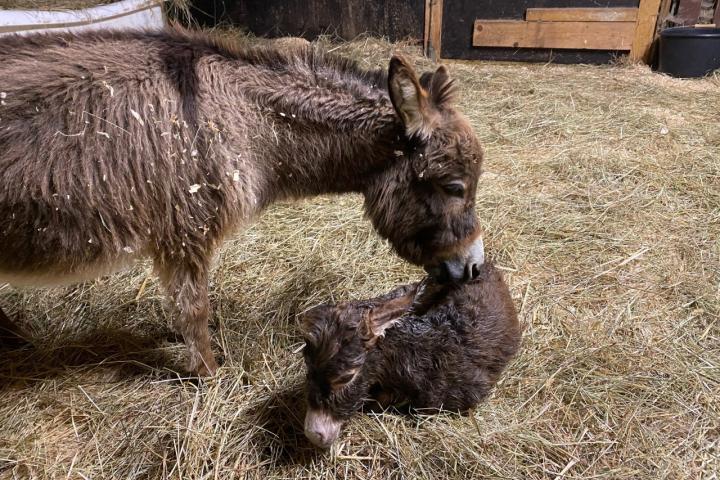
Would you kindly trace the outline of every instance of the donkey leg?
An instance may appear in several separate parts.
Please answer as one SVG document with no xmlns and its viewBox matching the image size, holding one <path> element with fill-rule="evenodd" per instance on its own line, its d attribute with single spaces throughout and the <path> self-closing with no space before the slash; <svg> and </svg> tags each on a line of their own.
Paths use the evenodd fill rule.
<svg viewBox="0 0 720 480">
<path fill-rule="evenodd" d="M 200 376 L 213 376 L 217 369 L 217 363 L 212 352 L 208 324 L 211 309 L 209 303 L 207 266 L 198 267 L 180 263 L 176 265 L 158 265 L 158 273 L 167 293 L 174 305 L 175 317 L 173 322 L 178 331 L 182 335 L 188 350 L 188 370 Z"/>
</svg>

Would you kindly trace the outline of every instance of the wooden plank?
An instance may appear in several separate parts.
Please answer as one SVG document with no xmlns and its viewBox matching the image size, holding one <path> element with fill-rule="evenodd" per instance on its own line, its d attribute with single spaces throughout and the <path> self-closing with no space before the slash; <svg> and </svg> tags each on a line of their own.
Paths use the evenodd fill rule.
<svg viewBox="0 0 720 480">
<path fill-rule="evenodd" d="M 611 8 L 637 8 L 640 0 L 604 0 L 600 1 L 578 0 L 512 0 L 443 0 L 442 59 L 450 59 L 512 61 L 605 64 L 617 58 L 617 52 L 607 50 L 508 48 L 486 47 L 476 47 L 472 45 L 473 21 L 477 19 L 523 20 L 528 7 L 586 7 L 599 6 Z M 194 3 L 208 0 L 195 0 Z M 420 25 L 422 29 L 422 19 Z"/>
<path fill-rule="evenodd" d="M 649 50 L 646 56 L 646 62 L 651 63 L 657 58 L 658 42 L 656 41 L 659 37 L 660 33 L 663 29 L 673 25 L 670 19 L 673 18 L 670 13 L 671 8 L 676 0 L 661 0 L 660 3 L 658 16 L 655 23 L 655 27 L 650 45 Z"/>
<path fill-rule="evenodd" d="M 699 17 L 702 0 L 680 0 L 674 15 L 675 20 L 673 21 L 678 25 L 689 25 L 697 23 L 698 17 Z"/>
<path fill-rule="evenodd" d="M 473 46 L 492 47 L 572 49 L 613 50 L 630 50 L 635 28 L 635 22 L 535 22 L 477 19 L 475 23 L 473 35 Z"/>
<path fill-rule="evenodd" d="M 425 0 L 425 27 L 427 34 L 427 40 L 425 48 L 425 55 L 436 61 L 440 60 L 440 56 L 442 45 L 442 4 L 443 0 Z"/>
<path fill-rule="evenodd" d="M 661 0 L 641 0 L 635 28 L 635 32 L 630 55 L 630 59 L 634 61 L 641 61 L 648 63 L 650 59 L 651 47 L 655 34 Z"/>
<path fill-rule="evenodd" d="M 658 18 L 656 22 L 656 27 L 655 31 L 654 38 L 658 37 L 660 32 L 670 16 L 670 10 L 674 0 L 661 0 L 661 4 L 659 10 Z"/>
<path fill-rule="evenodd" d="M 570 21 L 593 22 L 610 22 L 614 21 L 629 22 L 635 22 L 637 18 L 638 8 L 528 8 L 526 11 L 526 21 L 548 21 L 563 22 Z"/>
<path fill-rule="evenodd" d="M 429 56 L 430 29 L 431 19 L 431 0 L 425 0 L 424 11 L 424 19 L 423 42 L 423 52 L 425 56 Z"/>
<path fill-rule="evenodd" d="M 700 6 L 700 10 L 697 22 L 699 24 L 707 25 L 709 24 L 713 24 L 713 19 L 715 15 L 716 10 L 717 0 L 703 0 Z"/>
</svg>

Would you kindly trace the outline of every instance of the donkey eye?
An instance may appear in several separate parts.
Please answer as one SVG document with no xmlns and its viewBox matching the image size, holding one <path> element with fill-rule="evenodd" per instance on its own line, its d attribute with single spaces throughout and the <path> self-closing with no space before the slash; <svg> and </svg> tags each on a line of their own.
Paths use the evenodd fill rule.
<svg viewBox="0 0 720 480">
<path fill-rule="evenodd" d="M 442 186 L 443 190 L 449 195 L 461 198 L 464 198 L 465 192 L 465 186 L 463 182 L 459 181 L 453 181 Z"/>
</svg>

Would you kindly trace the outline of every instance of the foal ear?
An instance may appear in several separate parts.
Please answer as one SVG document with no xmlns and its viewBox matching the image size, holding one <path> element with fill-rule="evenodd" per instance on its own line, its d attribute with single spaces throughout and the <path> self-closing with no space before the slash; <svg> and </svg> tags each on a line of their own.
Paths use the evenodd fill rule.
<svg viewBox="0 0 720 480">
<path fill-rule="evenodd" d="M 372 346 L 384 335 L 385 331 L 399 321 L 406 312 L 412 303 L 413 295 L 405 295 L 382 303 L 378 306 L 370 310 L 364 317 L 359 327 L 364 338 L 366 346 Z"/>
<path fill-rule="evenodd" d="M 321 304 L 312 308 L 309 310 L 299 315 L 299 322 L 303 333 L 307 334 L 320 322 L 324 320 L 331 315 L 334 310 L 333 306 L 325 304 Z"/>
<path fill-rule="evenodd" d="M 393 56 L 390 62 L 388 77 L 388 87 L 391 100 L 406 129 L 408 135 L 426 138 L 430 136 L 430 130 L 427 92 L 423 89 L 413 68 L 406 60 L 398 56 Z"/>
</svg>

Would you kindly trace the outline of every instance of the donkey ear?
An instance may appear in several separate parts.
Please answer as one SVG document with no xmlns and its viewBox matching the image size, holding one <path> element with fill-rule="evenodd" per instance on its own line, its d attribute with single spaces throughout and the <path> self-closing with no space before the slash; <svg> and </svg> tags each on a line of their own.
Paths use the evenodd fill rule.
<svg viewBox="0 0 720 480">
<path fill-rule="evenodd" d="M 455 88 L 454 82 L 450 77 L 445 66 L 440 66 L 432 76 L 429 88 L 432 102 L 435 107 L 440 109 L 450 105 L 453 101 L 456 89 Z"/>
<path fill-rule="evenodd" d="M 420 84 L 414 69 L 408 64 L 406 60 L 398 56 L 393 56 L 389 64 L 388 84 L 390 97 L 393 105 L 404 125 L 408 134 L 412 136 L 418 135 L 424 138 L 429 137 L 430 129 L 428 118 L 429 114 L 427 94 Z"/>
</svg>

